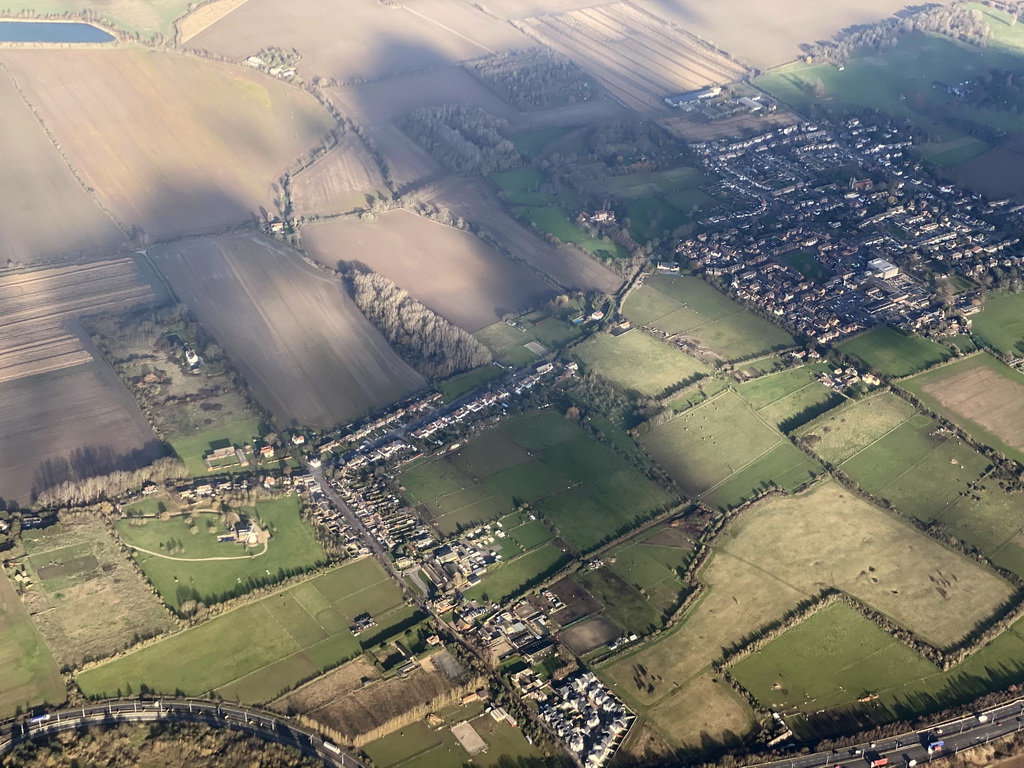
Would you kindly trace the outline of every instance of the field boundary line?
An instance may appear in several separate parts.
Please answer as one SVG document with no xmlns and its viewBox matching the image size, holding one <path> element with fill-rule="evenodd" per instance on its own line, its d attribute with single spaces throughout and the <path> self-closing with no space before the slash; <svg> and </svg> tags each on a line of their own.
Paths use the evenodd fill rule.
<svg viewBox="0 0 1024 768">
<path fill-rule="evenodd" d="M 952 440 L 954 436 L 949 436 L 939 444 L 926 453 L 923 457 L 879 489 L 878 493 L 881 494 L 887 489 L 903 477 L 916 468 Z M 947 504 L 939 514 L 935 516 L 934 520 L 936 520 L 959 501 L 961 497 L 959 494 L 953 502 Z M 981 478 L 985 473 L 983 472 Z"/>
<path fill-rule="evenodd" d="M 872 447 L 878 442 L 886 437 L 896 430 L 900 428 L 916 415 L 920 414 L 919 410 L 915 408 L 914 413 L 909 416 L 887 432 L 881 435 L 873 441 L 838 464 L 833 465 L 842 468 L 847 463 L 865 451 Z"/>
<path fill-rule="evenodd" d="M 125 542 L 126 546 L 149 555 L 164 559 L 181 562 L 196 562 L 227 561 L 245 559 L 252 559 L 264 555 L 268 550 L 269 546 L 269 542 L 264 542 L 264 546 L 262 551 L 254 555 L 243 555 L 235 557 L 217 556 L 205 558 L 179 558 L 150 551 L 134 545 L 129 544 Z"/>
<path fill-rule="evenodd" d="M 712 493 L 736 475 L 748 468 L 774 450 L 780 445 L 786 442 L 785 438 L 781 438 L 768 449 L 757 456 L 750 461 L 734 470 L 726 477 L 714 485 L 710 487 L 696 496 L 696 500 L 701 500 L 708 494 Z"/>
</svg>

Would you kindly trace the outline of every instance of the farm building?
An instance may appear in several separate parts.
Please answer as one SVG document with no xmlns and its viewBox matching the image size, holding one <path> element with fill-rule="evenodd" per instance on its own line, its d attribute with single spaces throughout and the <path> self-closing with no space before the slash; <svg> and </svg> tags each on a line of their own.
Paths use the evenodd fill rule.
<svg viewBox="0 0 1024 768">
<path fill-rule="evenodd" d="M 722 92 L 721 86 L 709 86 L 699 89 L 685 92 L 665 97 L 664 102 L 669 106 L 675 108 L 681 108 L 719 96 Z"/>
</svg>

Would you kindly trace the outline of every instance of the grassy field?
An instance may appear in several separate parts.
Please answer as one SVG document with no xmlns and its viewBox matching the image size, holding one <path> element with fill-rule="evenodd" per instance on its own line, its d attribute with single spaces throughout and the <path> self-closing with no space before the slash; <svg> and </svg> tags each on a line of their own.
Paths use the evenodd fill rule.
<svg viewBox="0 0 1024 768">
<path fill-rule="evenodd" d="M 1024 391 L 1024 375 L 1009 367 L 990 355 L 982 353 L 901 382 L 901 386 L 916 395 L 932 410 L 960 426 L 977 440 L 998 450 L 1019 462 L 1024 462 L 1024 411 L 1020 407 Z"/>
<path fill-rule="evenodd" d="M 502 376 L 504 372 L 498 366 L 489 365 L 454 377 L 441 383 L 439 387 L 446 401 L 456 400 L 460 397 L 473 391 Z"/>
<path fill-rule="evenodd" d="M 289 495 L 275 500 L 258 502 L 255 508 L 244 508 L 238 511 L 260 522 L 260 526 L 272 532 L 264 555 L 262 545 L 247 549 L 233 542 L 218 542 L 217 537 L 227 532 L 224 516 L 218 512 L 198 512 L 165 520 L 157 518 L 117 520 L 117 531 L 128 548 L 137 547 L 156 554 L 135 552 L 136 561 L 168 605 L 178 609 L 186 599 L 210 604 L 250 590 L 257 586 L 281 580 L 288 574 L 309 569 L 326 562 L 326 556 L 312 529 L 300 516 L 300 503 L 297 496 Z M 227 558 L 194 563 L 190 559 Z"/>
<path fill-rule="evenodd" d="M 48 14 L 79 13 L 85 8 L 93 12 L 101 21 L 115 25 L 120 30 L 137 33 L 144 38 L 157 34 L 169 37 L 173 34 L 174 21 L 188 11 L 191 3 L 186 0 L 98 0 L 82 2 L 75 0 L 11 0 L 3 6 L 8 11 L 15 14 L 27 10 Z"/>
<path fill-rule="evenodd" d="M 813 252 L 796 250 L 785 255 L 780 259 L 783 263 L 797 271 L 806 278 L 815 282 L 823 283 L 834 274 L 818 261 Z"/>
<path fill-rule="evenodd" d="M 597 334 L 572 350 L 573 354 L 585 366 L 624 390 L 631 390 L 647 396 L 657 396 L 668 388 L 708 373 L 709 368 L 672 346 L 655 339 L 637 328 L 620 335 Z"/>
<path fill-rule="evenodd" d="M 804 366 L 763 376 L 755 380 L 738 385 L 736 389 L 745 398 L 764 420 L 781 428 L 789 426 L 803 416 L 815 413 L 831 404 L 836 404 L 842 399 L 816 379 L 828 366 L 824 364 Z"/>
<path fill-rule="evenodd" d="M 228 425 L 223 428 L 186 437 L 181 437 L 171 440 L 171 445 L 175 452 L 184 462 L 190 474 L 197 477 L 205 476 L 210 474 L 202 457 L 215 448 L 230 445 L 241 447 L 247 443 L 251 444 L 267 430 L 260 419 L 255 418 Z M 237 465 L 224 468 L 224 472 L 249 470 Z"/>
<path fill-rule="evenodd" d="M 660 526 L 644 532 L 639 536 L 624 543 L 609 553 L 607 559 L 611 570 L 640 593 L 653 608 L 662 613 L 668 612 L 675 606 L 686 587 L 678 571 L 689 562 L 693 541 L 676 527 Z"/>
<path fill-rule="evenodd" d="M 973 317 L 972 332 L 981 340 L 1004 354 L 1019 356 L 1024 354 L 1024 295 L 1006 293 L 988 295 L 982 312 Z"/>
<path fill-rule="evenodd" d="M 500 602 L 509 596 L 520 592 L 525 586 L 535 583 L 545 576 L 552 574 L 561 566 L 569 562 L 569 556 L 553 543 L 546 543 L 518 557 L 504 562 L 485 573 L 480 584 L 465 591 L 464 595 L 467 600 L 481 600 L 495 602 Z"/>
<path fill-rule="evenodd" d="M 805 439 L 816 454 L 832 464 L 841 464 L 911 418 L 916 412 L 913 406 L 902 398 L 889 392 L 885 392 L 859 401 L 852 401 L 823 415 L 800 429 L 797 434 Z"/>
<path fill-rule="evenodd" d="M 652 631 L 661 625 L 664 614 L 646 600 L 641 592 L 611 568 L 602 567 L 595 570 L 587 570 L 576 576 L 576 580 L 595 598 L 602 604 L 604 614 L 626 634 L 633 633 L 643 634 Z"/>
<path fill-rule="evenodd" d="M 841 343 L 838 348 L 844 353 L 858 358 L 873 370 L 885 375 L 897 377 L 907 376 L 950 357 L 949 351 L 935 342 L 917 336 L 907 335 L 886 326 L 880 326 Z"/>
<path fill-rule="evenodd" d="M 82 517 L 42 528 L 22 531 L 22 540 L 28 555 L 23 562 L 35 585 L 23 598 L 40 631 L 59 663 L 76 666 L 89 659 L 108 657 L 130 645 L 138 639 L 169 630 L 175 625 L 171 616 L 120 550 L 118 543 L 108 532 L 103 521 L 97 517 Z"/>
<path fill-rule="evenodd" d="M 540 154 L 548 146 L 571 133 L 575 129 L 570 127 L 553 127 L 533 130 L 517 134 L 512 138 L 513 144 L 521 154 L 532 156 Z"/>
<path fill-rule="evenodd" d="M 692 167 L 682 167 L 668 170 L 621 175 L 610 175 L 587 184 L 588 191 L 595 195 L 601 195 L 623 200 L 637 200 L 653 196 L 665 195 L 679 191 L 695 189 L 708 181 L 700 170 Z"/>
<path fill-rule="evenodd" d="M 517 214 L 542 232 L 552 235 L 562 242 L 576 245 L 600 260 L 607 260 L 628 257 L 627 251 L 618 244 L 594 237 L 573 224 L 560 208 L 552 206 L 523 206 L 516 208 Z"/>
<path fill-rule="evenodd" d="M 504 193 L 503 197 L 512 205 L 537 206 L 555 205 L 574 206 L 579 204 L 579 197 L 572 189 L 567 187 L 556 189 L 552 188 L 550 180 L 543 172 L 530 167 L 516 169 L 492 173 L 489 177 Z"/>
<path fill-rule="evenodd" d="M 774 483 L 784 487 L 795 487 L 805 482 L 820 471 L 820 467 L 784 439 L 778 431 L 764 423 L 738 394 L 727 392 L 695 407 L 645 435 L 640 441 L 643 447 L 689 495 L 699 499 L 707 494 L 715 505 L 725 507 L 732 506 L 751 494 L 754 489 Z"/>
<path fill-rule="evenodd" d="M 1024 577 L 1024 499 L 1020 493 L 1009 494 L 1002 490 L 994 479 L 985 478 L 974 488 L 972 493 L 962 496 L 946 507 L 937 518 L 937 522 L 952 534 L 976 547 L 996 564 Z"/>
<path fill-rule="evenodd" d="M 982 566 L 950 550 L 896 518 L 850 494 L 835 483 L 826 482 L 797 497 L 774 498 L 760 502 L 723 533 L 699 577 L 706 590 L 678 625 L 655 641 L 605 666 L 600 672 L 626 700 L 651 717 L 660 731 L 672 730 L 691 717 L 676 693 L 699 676 L 722 651 L 827 585 L 847 591 L 930 642 L 942 646 L 955 643 L 1007 599 L 1012 591 L 1009 585 Z"/>
<path fill-rule="evenodd" d="M 548 318 L 536 323 L 521 318 L 516 321 L 519 328 L 503 322 L 493 324 L 475 333 L 474 337 L 492 351 L 496 360 L 505 365 L 526 366 L 537 362 L 537 354 L 525 348 L 525 343 L 538 342 L 546 348 L 552 350 L 560 347 L 579 336 L 581 332 L 577 327 L 553 318 Z"/>
<path fill-rule="evenodd" d="M 591 439 L 583 430 L 557 413 L 548 411 L 517 418 L 479 436 L 449 455 L 413 464 L 399 475 L 408 502 L 421 506 L 442 535 L 508 514 L 518 503 L 530 503 L 573 547 L 584 551 L 671 503 L 671 499 L 611 450 Z"/>
<path fill-rule="evenodd" d="M 733 666 L 732 675 L 764 705 L 779 711 L 813 713 L 847 706 L 879 723 L 961 704 L 985 693 L 1024 681 L 1024 623 L 1019 623 L 955 668 L 945 673 L 849 607 L 839 604 L 827 607 Z M 857 706 L 856 700 L 872 693 L 879 697 L 867 705 Z"/>
<path fill-rule="evenodd" d="M 716 357 L 726 360 L 741 359 L 791 346 L 794 342 L 791 336 L 783 330 L 743 308 L 699 278 L 684 276 L 655 275 L 647 279 L 643 286 L 631 293 L 623 308 L 624 315 L 635 325 L 649 325 L 671 334 L 681 334 Z"/>
<path fill-rule="evenodd" d="M 140 650 L 81 673 L 76 679 L 86 696 L 101 696 L 139 692 L 144 685 L 155 692 L 200 695 L 213 691 L 227 699 L 251 703 L 267 701 L 303 679 L 324 671 L 360 652 L 360 642 L 348 629 L 355 616 L 369 611 L 374 617 L 385 617 L 401 605 L 401 593 L 372 557 L 346 565 L 287 590 L 241 607 Z M 258 642 L 254 642 L 254 630 L 258 631 Z"/>
<path fill-rule="evenodd" d="M 3 662 L 0 666 L 0 717 L 6 718 L 14 716 L 19 709 L 23 711 L 45 703 L 53 705 L 63 703 L 68 696 L 56 662 L 29 616 L 28 612 L 5 573 L 0 573 L 0 658 Z"/>
</svg>

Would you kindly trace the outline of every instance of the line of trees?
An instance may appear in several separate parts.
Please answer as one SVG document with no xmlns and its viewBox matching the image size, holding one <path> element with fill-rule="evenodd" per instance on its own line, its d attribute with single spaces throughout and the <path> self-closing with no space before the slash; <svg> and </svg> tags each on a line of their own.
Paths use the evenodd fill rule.
<svg viewBox="0 0 1024 768">
<path fill-rule="evenodd" d="M 118 498 L 131 490 L 140 488 L 148 482 L 161 484 L 166 481 L 187 478 L 189 475 L 184 463 L 176 457 L 163 457 L 144 467 L 132 470 L 117 470 L 107 474 L 65 481 L 40 491 L 36 498 L 37 505 L 44 508 L 52 508 L 64 506 L 81 506 L 99 501 Z"/>
<path fill-rule="evenodd" d="M 384 276 L 374 272 L 351 272 L 347 275 L 352 285 L 355 302 L 364 315 L 380 330 L 400 355 L 423 375 L 433 379 L 441 379 L 492 362 L 491 353 L 470 334 L 452 324 L 410 296 L 406 291 Z"/>
<path fill-rule="evenodd" d="M 466 68 L 518 109 L 554 107 L 595 99 L 604 95 L 604 91 L 595 78 L 589 76 L 569 59 L 553 51 L 545 49 L 531 49 L 524 51 L 511 51 L 492 55 L 466 63 Z"/>
</svg>

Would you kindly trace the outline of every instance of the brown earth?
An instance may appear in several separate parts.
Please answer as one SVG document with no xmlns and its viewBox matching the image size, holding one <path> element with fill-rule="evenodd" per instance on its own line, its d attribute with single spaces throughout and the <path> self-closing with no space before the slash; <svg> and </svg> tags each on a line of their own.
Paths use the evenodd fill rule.
<svg viewBox="0 0 1024 768">
<path fill-rule="evenodd" d="M 493 250 L 474 235 L 400 210 L 378 215 L 375 221 L 365 222 L 355 217 L 340 218 L 307 226 L 303 230 L 304 243 L 311 254 L 323 264 L 335 268 L 340 260 L 360 262 L 391 279 L 432 310 L 469 332 L 474 332 L 499 321 L 505 313 L 517 314 L 544 301 L 555 290 L 530 271 Z"/>
<path fill-rule="evenodd" d="M 291 180 L 292 198 L 296 213 L 301 216 L 342 214 L 367 206 L 366 195 L 386 190 L 386 185 L 376 162 L 359 137 L 349 133 L 329 152 Z"/>
<path fill-rule="evenodd" d="M 559 284 L 568 289 L 615 291 L 623 281 L 610 270 L 575 247 L 571 246 L 556 247 L 543 240 L 524 225 L 508 216 L 488 183 L 482 178 L 469 179 L 453 178 L 434 185 L 417 194 L 420 199 L 448 209 L 455 215 L 459 216 L 489 232 L 499 243 L 518 257 L 545 273 Z"/>
<path fill-rule="evenodd" d="M 101 474 L 112 470 L 142 466 L 165 453 L 137 406 L 112 369 L 101 360 L 85 364 L 0 383 L 0 498 L 28 503 L 33 490 L 40 490 L 75 475 Z"/>
<path fill-rule="evenodd" d="M 222 346 L 261 403 L 283 423 L 326 427 L 347 421 L 424 385 L 424 380 L 395 354 L 383 337 L 355 307 L 341 281 L 310 266 L 292 249 L 259 236 L 241 234 L 197 239 L 152 250 L 157 266 L 167 277 L 181 301 L 190 307 L 203 325 Z"/>
<path fill-rule="evenodd" d="M 4 182 L 0 187 L 0 269 L 11 261 L 18 264 L 30 264 L 58 254 L 109 251 L 126 243 L 126 236 L 79 183 L 6 73 L 0 70 L 0 110 L 4 116 L 0 123 L 0 165 L 4 170 Z"/>
<path fill-rule="evenodd" d="M 776 127 L 796 123 L 798 119 L 794 114 L 785 110 L 779 110 L 773 114 L 761 116 L 747 114 L 728 119 L 711 122 L 698 114 L 686 113 L 659 119 L 658 124 L 673 134 L 691 142 L 700 142 L 741 135 L 748 133 L 768 131 Z"/>
<path fill-rule="evenodd" d="M 0 357 L 0 382 L 89 362 L 93 359 L 81 342 L 75 321 L 80 316 L 127 309 L 157 299 L 154 290 L 142 277 L 133 258 L 124 258 L 50 269 L 45 269 L 0 277 Z"/>
<path fill-rule="evenodd" d="M 559 639 L 577 655 L 582 656 L 610 643 L 623 635 L 621 631 L 609 620 L 602 616 L 596 616 L 559 632 Z"/>
<path fill-rule="evenodd" d="M 955 413 L 980 425 L 1014 448 L 1024 451 L 1024 385 L 986 367 L 980 367 L 922 386 L 923 390 Z"/>
<path fill-rule="evenodd" d="M 103 49 L 24 49 L 3 51 L 0 56 L 71 163 L 125 230 L 138 226 L 150 240 L 190 232 L 208 231 L 248 221 L 261 206 L 272 211 L 275 181 L 335 126 L 332 119 L 310 94 L 253 71 L 177 54 L 130 47 Z"/>
<path fill-rule="evenodd" d="M 566 577 L 552 585 L 551 590 L 563 603 L 565 607 L 551 614 L 552 620 L 559 626 L 566 626 L 601 609 L 601 603 L 571 577 Z"/>
</svg>

